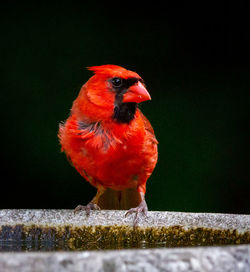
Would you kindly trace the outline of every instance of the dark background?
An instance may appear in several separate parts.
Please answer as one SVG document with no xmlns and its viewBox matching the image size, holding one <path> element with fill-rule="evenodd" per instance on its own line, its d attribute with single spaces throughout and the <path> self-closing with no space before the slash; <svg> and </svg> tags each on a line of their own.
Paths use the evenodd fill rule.
<svg viewBox="0 0 250 272">
<path fill-rule="evenodd" d="M 250 193 L 249 178 L 249 87 L 250 78 L 249 53 L 250 47 L 248 21 L 248 9 L 236 3 L 231 6 L 226 2 L 195 5 L 179 3 L 165 6 L 158 3 L 146 2 L 136 6 L 134 2 L 124 2 L 111 4 L 94 2 L 88 4 L 83 1 L 62 1 L 57 4 L 39 4 L 24 2 L 11 1 L 1 4 L 1 41 L 0 46 L 1 92 L 1 154 L 2 159 L 0 208 L 73 208 L 77 205 L 86 203 L 94 196 L 95 191 L 69 164 L 64 154 L 60 153 L 60 148 L 57 137 L 58 124 L 68 116 L 72 103 L 81 87 L 92 74 L 84 67 L 105 64 L 116 64 L 138 72 L 144 79 L 153 100 L 145 103 L 140 107 L 152 124 L 159 142 L 159 161 L 154 173 L 148 182 L 146 199 L 150 210 L 169 210 L 180 211 L 246 213 L 250 212 L 249 197 Z"/>
</svg>

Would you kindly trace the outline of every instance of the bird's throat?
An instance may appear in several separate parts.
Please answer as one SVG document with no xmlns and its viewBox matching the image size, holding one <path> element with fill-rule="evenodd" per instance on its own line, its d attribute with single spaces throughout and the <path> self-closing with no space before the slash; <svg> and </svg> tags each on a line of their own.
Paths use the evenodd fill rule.
<svg viewBox="0 0 250 272">
<path fill-rule="evenodd" d="M 130 102 L 132 103 L 121 103 L 115 106 L 114 111 L 113 117 L 115 121 L 119 122 L 120 123 L 129 123 L 134 119 L 135 111 L 136 113 L 137 103 Z"/>
</svg>

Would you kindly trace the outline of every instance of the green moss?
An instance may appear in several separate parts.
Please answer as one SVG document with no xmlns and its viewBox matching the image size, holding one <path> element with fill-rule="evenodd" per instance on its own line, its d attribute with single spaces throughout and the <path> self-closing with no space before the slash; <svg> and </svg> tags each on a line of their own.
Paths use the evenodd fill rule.
<svg viewBox="0 0 250 272">
<path fill-rule="evenodd" d="M 93 226 L 74 227 L 69 225 L 61 226 L 40 226 L 34 225 L 30 226 L 20 225 L 14 226 L 2 226 L 0 230 L 0 248 L 4 250 L 2 243 L 6 246 L 6 243 L 11 242 L 16 244 L 21 243 L 21 250 L 80 250 L 103 249 L 141 248 L 170 247 L 205 246 L 220 245 L 246 244 L 250 242 L 250 232 L 240 233 L 235 230 L 225 230 L 202 228 L 198 228 L 186 230 L 179 226 L 155 228 L 136 228 L 124 226 Z"/>
</svg>

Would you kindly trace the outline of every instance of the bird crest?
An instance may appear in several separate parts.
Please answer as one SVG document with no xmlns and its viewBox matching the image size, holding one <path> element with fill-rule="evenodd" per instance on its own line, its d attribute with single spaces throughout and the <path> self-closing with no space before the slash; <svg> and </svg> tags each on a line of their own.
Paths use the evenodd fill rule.
<svg viewBox="0 0 250 272">
<path fill-rule="evenodd" d="M 87 67 L 87 69 L 93 72 L 97 75 L 102 75 L 110 77 L 115 77 L 130 78 L 128 77 L 135 78 L 140 78 L 140 77 L 137 73 L 126 69 L 117 65 L 107 64 L 105 65 L 95 66 Z"/>
</svg>

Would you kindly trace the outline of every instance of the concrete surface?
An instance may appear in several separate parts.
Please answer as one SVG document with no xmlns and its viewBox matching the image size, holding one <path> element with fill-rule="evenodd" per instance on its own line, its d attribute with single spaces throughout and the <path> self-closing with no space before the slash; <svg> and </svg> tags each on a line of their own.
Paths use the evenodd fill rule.
<svg viewBox="0 0 250 272">
<path fill-rule="evenodd" d="M 112 272 L 116 271 L 123 272 L 127 271 L 150 272 L 162 271 L 169 272 L 185 272 L 183 271 L 194 272 L 250 272 L 250 246 L 241 245 L 240 246 L 218 247 L 179 248 L 169 249 L 133 250 L 108 251 L 62 252 L 51 252 L 42 253 L 38 252 L 18 253 L 0 253 L 0 272 L 32 272 L 36 271 L 57 272 L 64 272 L 68 271 L 75 272 Z"/>
<path fill-rule="evenodd" d="M 192 236 L 197 236 L 196 230 L 203 235 L 208 230 L 212 233 L 209 239 L 215 234 L 221 239 L 227 239 L 227 235 L 233 235 L 236 240 L 229 240 L 235 244 L 243 242 L 249 244 L 243 245 L 204 247 L 189 247 L 150 249 L 96 250 L 79 251 L 35 252 L 0 252 L 0 272 L 20 272 L 43 271 L 49 272 L 80 271 L 111 271 L 140 271 L 149 272 L 164 271 L 168 272 L 195 271 L 232 272 L 236 271 L 249 272 L 250 268 L 250 215 L 217 214 L 201 213 L 155 212 L 149 212 L 148 217 L 141 216 L 138 228 L 139 234 L 143 233 L 143 239 L 150 239 L 157 233 L 167 230 L 173 231 L 174 235 L 170 232 L 159 234 L 156 238 L 166 239 L 171 233 L 171 239 L 176 240 L 184 229 L 188 234 L 188 239 L 193 240 Z M 116 237 L 117 233 L 125 228 L 126 232 L 121 233 L 124 240 L 133 232 L 136 237 L 137 235 L 132 225 L 133 216 L 124 217 L 124 211 L 94 211 L 88 218 L 84 211 L 74 215 L 73 210 L 0 210 L 0 242 L 13 241 L 13 237 L 24 239 L 49 238 L 40 231 L 39 235 L 32 229 L 45 228 L 54 228 L 58 229 L 66 227 L 75 230 L 87 229 L 92 235 L 101 228 L 108 228 L 108 232 L 103 232 L 104 236 L 112 230 L 111 235 L 106 238 Z M 76 235 L 84 235 L 88 232 L 75 231 Z M 49 232 L 51 238 L 56 233 Z M 63 239 L 70 238 L 63 235 Z M 73 235 L 73 231 L 67 233 Z M 245 237 L 241 241 L 239 237 Z M 9 233 L 9 229 L 14 230 Z M 31 231 L 27 235 L 27 230 Z"/>
<path fill-rule="evenodd" d="M 18 210 L 0 210 L 0 225 L 14 225 L 21 224 L 30 225 L 34 224 L 56 226 L 65 225 L 63 224 L 78 226 L 96 226 L 100 225 L 105 226 L 111 226 L 115 225 L 122 226 L 132 226 L 133 219 L 133 215 L 129 215 L 125 217 L 125 211 L 112 210 L 92 211 L 91 216 L 86 216 L 85 210 L 78 213 L 74 214 L 72 210 L 57 210 L 53 209 L 49 210 L 34 210 L 20 209 Z M 238 232 L 250 231 L 250 215 L 223 214 L 203 213 L 193 213 L 171 212 L 160 212 L 155 211 L 149 212 L 147 218 L 142 215 L 140 217 L 139 227 L 157 227 L 181 226 L 187 229 L 197 227 L 220 229 L 237 229 Z"/>
</svg>

